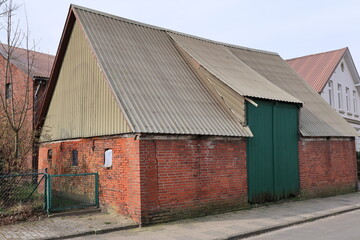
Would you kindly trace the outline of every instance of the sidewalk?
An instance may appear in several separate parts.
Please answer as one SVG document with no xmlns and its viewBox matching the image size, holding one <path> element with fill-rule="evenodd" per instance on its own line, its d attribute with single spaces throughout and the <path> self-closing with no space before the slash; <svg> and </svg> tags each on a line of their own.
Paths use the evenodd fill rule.
<svg viewBox="0 0 360 240">
<path fill-rule="evenodd" d="M 106 240 L 117 239 L 123 239 L 136 240 L 145 239 L 149 240 L 156 239 L 182 240 L 215 239 L 238 239 L 281 228 L 310 221 L 345 212 L 360 209 L 360 192 L 332 197 L 270 205 L 252 209 L 192 219 L 185 220 L 139 228 L 130 221 L 122 217 L 104 214 L 62 217 L 46 219 L 41 221 L 22 223 L 10 226 L 6 226 L 0 227 L 0 239 L 55 239 L 57 238 L 66 239 L 66 236 L 82 236 L 107 232 L 117 231 L 106 235 Z M 74 239 L 100 239 L 100 236 L 87 236 Z"/>
</svg>

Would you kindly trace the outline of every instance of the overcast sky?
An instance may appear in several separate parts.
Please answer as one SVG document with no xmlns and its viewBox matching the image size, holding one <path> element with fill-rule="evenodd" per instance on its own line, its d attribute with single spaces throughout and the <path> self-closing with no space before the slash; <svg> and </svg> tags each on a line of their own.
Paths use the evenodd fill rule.
<svg viewBox="0 0 360 240">
<path fill-rule="evenodd" d="M 142 22 L 206 38 L 247 47 L 276 52 L 285 59 L 342 48 L 349 47 L 356 66 L 360 72 L 360 0 L 235 0 L 181 0 L 175 1 L 165 0 L 54 0 L 13 0 L 24 5 L 26 9 L 32 38 L 39 42 L 40 51 L 52 54 L 56 53 L 68 11 L 71 3 Z M 24 9 L 18 9 L 17 15 L 24 24 Z M 4 36 L 0 36 L 2 42 Z"/>
</svg>

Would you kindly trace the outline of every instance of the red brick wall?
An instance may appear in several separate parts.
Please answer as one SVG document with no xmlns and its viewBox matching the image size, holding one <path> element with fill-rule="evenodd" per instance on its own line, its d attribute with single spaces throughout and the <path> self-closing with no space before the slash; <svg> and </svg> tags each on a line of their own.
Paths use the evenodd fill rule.
<svg viewBox="0 0 360 240">
<path fill-rule="evenodd" d="M 136 221 L 144 223 L 155 221 L 164 221 L 179 218 L 224 211 L 242 207 L 247 204 L 246 141 L 242 140 L 136 140 L 133 138 L 118 138 L 114 139 L 86 139 L 41 145 L 39 153 L 39 169 L 48 167 L 51 174 L 70 173 L 99 172 L 100 180 L 100 200 L 102 204 L 110 205 L 118 212 L 132 217 Z M 113 149 L 113 168 L 105 169 L 100 166 L 104 160 L 103 151 L 108 148 Z M 71 167 L 71 150 L 78 150 L 79 166 Z M 47 153 L 50 148 L 54 153 L 50 164 L 47 159 Z"/>
<path fill-rule="evenodd" d="M 20 136 L 22 140 L 25 139 L 21 144 L 23 148 L 21 151 L 24 156 L 22 160 L 22 167 L 25 169 L 32 169 L 32 146 L 30 140 L 32 133 L 33 126 L 32 123 L 33 114 L 32 110 L 33 98 L 32 100 L 33 92 L 33 82 L 31 77 L 28 81 L 29 86 L 28 87 L 29 92 L 28 103 L 29 105 L 27 106 L 29 110 L 26 111 L 26 116 L 24 124 L 20 132 Z M 13 97 L 15 108 L 16 116 L 20 116 L 19 112 L 22 112 L 22 108 L 24 107 L 26 90 L 26 84 L 28 77 L 25 73 L 13 65 L 11 65 L 12 78 L 12 82 L 6 82 L 8 83 L 12 83 L 12 87 Z M 6 60 L 2 57 L 0 57 L 0 78 L 1 80 L 5 79 L 5 70 Z M 6 121 L 3 105 L 0 102 L 0 118 Z M 0 90 L 4 97 L 5 91 L 5 82 L 1 81 L 0 86 Z M 8 136 L 7 134 L 8 138 L 2 137 L 2 140 L 6 142 L 14 142 L 13 138 Z M 9 98 L 7 101 L 11 107 L 11 102 Z M 0 120 L 0 126 L 2 125 Z"/>
<path fill-rule="evenodd" d="M 100 180 L 100 200 L 103 205 L 112 207 L 118 212 L 132 217 L 136 221 L 145 224 L 158 221 L 162 221 L 212 213 L 222 212 L 243 207 L 247 204 L 246 140 L 221 140 L 201 139 L 197 140 L 181 139 L 160 139 L 125 137 L 118 137 L 111 139 L 93 138 L 40 145 L 39 168 L 49 168 L 51 174 L 70 173 L 99 172 Z M 354 190 L 357 182 L 354 139 L 306 139 L 302 138 L 299 143 L 300 186 L 303 196 L 313 197 L 329 195 Z M 113 165 L 111 169 L 103 169 L 104 151 L 110 147 L 113 151 Z M 78 150 L 79 166 L 72 167 L 71 150 Z M 53 155 L 51 162 L 47 160 L 48 149 L 52 149 Z"/>
<path fill-rule="evenodd" d="M 326 196 L 340 193 L 352 191 L 356 189 L 357 183 L 355 143 L 353 139 L 349 138 L 316 139 L 302 138 L 299 143 L 300 188 L 303 196 L 312 197 Z"/>
<path fill-rule="evenodd" d="M 140 142 L 141 162 L 141 191 L 143 223 L 147 223 L 153 221 L 164 221 L 171 219 L 218 212 L 223 212 L 231 209 L 243 207 L 247 204 L 247 182 L 246 159 L 246 140 L 144 140 Z"/>
<path fill-rule="evenodd" d="M 131 138 L 97 139 L 85 139 L 47 144 L 41 144 L 39 152 L 39 169 L 49 168 L 49 174 L 58 174 L 81 173 L 98 172 L 100 185 L 100 203 L 104 206 L 109 207 L 117 212 L 131 217 L 136 221 L 140 222 L 140 188 L 139 142 Z M 109 169 L 101 167 L 104 163 L 104 151 L 109 148 L 113 149 L 113 166 Z M 78 166 L 72 166 L 72 150 L 78 150 Z M 48 161 L 47 154 L 49 149 L 52 149 L 53 156 L 51 161 Z"/>
</svg>

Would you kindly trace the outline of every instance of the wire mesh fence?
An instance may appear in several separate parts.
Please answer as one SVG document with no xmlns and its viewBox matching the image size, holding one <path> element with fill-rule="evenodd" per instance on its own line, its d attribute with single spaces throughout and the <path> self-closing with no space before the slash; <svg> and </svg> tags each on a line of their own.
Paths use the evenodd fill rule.
<svg viewBox="0 0 360 240">
<path fill-rule="evenodd" d="M 45 175 L 43 172 L 39 173 L 34 173 L 30 172 L 25 173 L 21 173 L 4 175 L 0 175 L 0 225 L 6 224 L 10 221 L 21 220 L 28 218 L 39 213 L 43 212 L 45 205 L 45 195 L 45 191 L 44 187 L 45 183 Z"/>
<path fill-rule="evenodd" d="M 83 174 L 52 175 L 48 175 L 48 204 L 48 211 L 50 212 L 59 211 L 67 209 L 87 207 L 94 206 L 98 206 L 98 177 L 97 173 L 85 173 Z"/>
<path fill-rule="evenodd" d="M 93 206 L 99 206 L 98 187 L 98 173 L 71 174 L 57 175 L 50 175 L 43 171 L 39 173 L 21 173 L 4 175 L 0 175 L 0 226 L 20 220 L 24 220 L 42 214 L 76 208 L 81 208 Z"/>
</svg>

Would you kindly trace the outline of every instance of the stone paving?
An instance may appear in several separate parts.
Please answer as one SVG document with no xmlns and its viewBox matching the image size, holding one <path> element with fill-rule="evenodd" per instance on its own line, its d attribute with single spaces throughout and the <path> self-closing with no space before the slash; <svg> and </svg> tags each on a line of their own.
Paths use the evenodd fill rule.
<svg viewBox="0 0 360 240">
<path fill-rule="evenodd" d="M 137 226 L 134 222 L 124 217 L 120 216 L 101 213 L 93 213 L 95 214 L 90 214 L 75 216 L 67 216 L 48 218 L 42 220 L 29 222 L 24 222 L 12 225 L 4 226 L 0 227 L 0 240 L 17 240 L 24 239 L 28 240 L 39 239 L 65 239 L 70 236 L 72 237 L 87 234 L 98 234 L 104 232 L 124 229 Z"/>
<path fill-rule="evenodd" d="M 101 236 L 89 236 L 76 238 L 73 240 L 93 240 L 97 239 L 108 240 L 144 240 L 156 240 L 160 239 L 173 240 L 209 240 L 232 239 L 241 239 L 265 232 L 282 228 L 296 224 L 298 224 L 349 211 L 360 209 L 360 192 L 332 197 L 292 202 L 259 207 L 249 210 L 245 210 L 211 216 L 168 223 L 122 231 L 109 233 Z"/>
<path fill-rule="evenodd" d="M 133 240 L 148 239 L 146 240 L 159 239 L 179 240 L 220 239 L 239 239 L 256 234 L 310 221 L 337 214 L 344 212 L 360 209 L 360 193 L 355 193 L 325 198 L 299 201 L 277 204 L 223 214 L 185 220 L 139 228 L 131 221 L 123 217 L 99 213 L 90 215 L 50 218 L 40 221 L 20 223 L 15 225 L 0 227 L 0 239 L 8 240 L 21 239 L 54 239 L 58 238 L 65 239 L 77 236 L 82 236 L 73 239 L 82 240 L 94 239 L 113 240 L 118 240 L 122 239 Z M 111 231 L 116 231 L 102 235 L 93 235 Z M 134 228 L 125 230 L 124 227 Z"/>
</svg>

